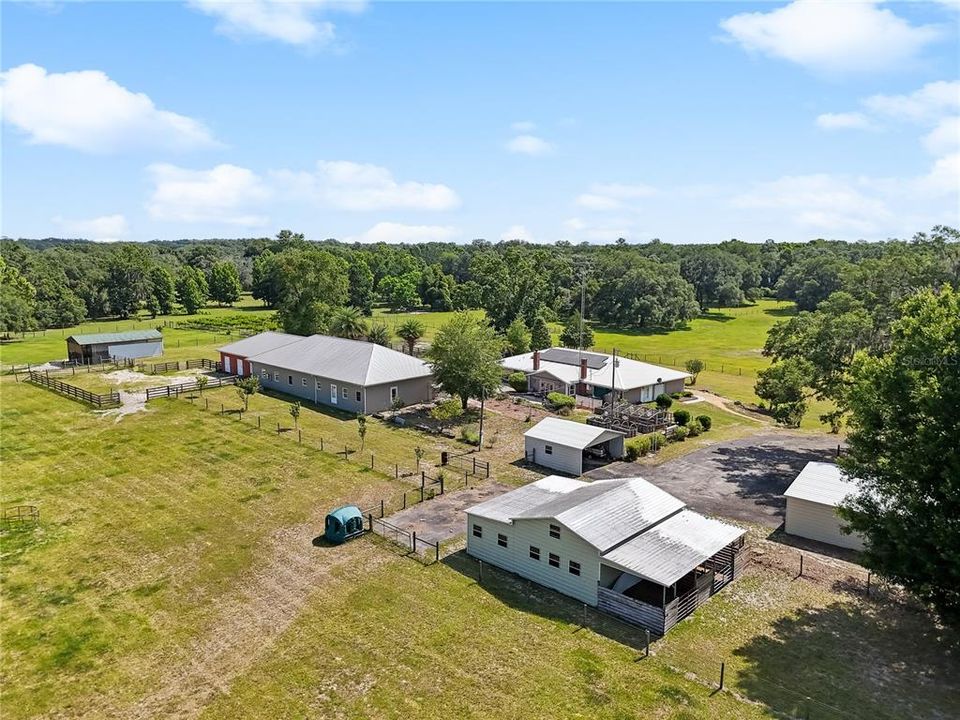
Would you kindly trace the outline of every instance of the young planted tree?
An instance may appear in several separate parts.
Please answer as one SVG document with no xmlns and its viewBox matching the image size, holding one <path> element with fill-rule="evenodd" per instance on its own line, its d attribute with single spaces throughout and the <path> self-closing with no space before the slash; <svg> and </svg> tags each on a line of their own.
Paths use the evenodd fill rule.
<svg viewBox="0 0 960 720">
<path fill-rule="evenodd" d="M 251 375 L 240 380 L 236 384 L 237 390 L 244 404 L 244 411 L 248 410 L 250 396 L 257 394 L 260 390 L 260 383 L 258 377 Z"/>
<path fill-rule="evenodd" d="M 408 347 L 409 353 L 413 354 L 417 341 L 422 338 L 426 331 L 424 324 L 415 318 L 409 318 L 400 324 L 396 329 L 396 335 L 405 341 Z"/>
<path fill-rule="evenodd" d="M 505 336 L 507 348 L 508 355 L 518 355 L 529 351 L 531 343 L 531 333 L 528 329 L 522 318 L 516 317 L 508 327 Z"/>
<path fill-rule="evenodd" d="M 500 386 L 502 374 L 501 361 L 504 341 L 487 322 L 466 313 L 459 313 L 437 331 L 428 354 L 433 366 L 434 377 L 444 391 L 460 397 L 462 410 L 466 411 L 470 397 L 479 399 L 493 395 Z"/>
<path fill-rule="evenodd" d="M 385 323 L 379 321 L 370 324 L 366 337 L 369 342 L 386 347 L 390 347 L 391 333 Z"/>
<path fill-rule="evenodd" d="M 291 404 L 289 408 L 289 412 L 295 424 L 295 428 L 299 429 L 299 419 L 301 412 L 301 403 L 298 401 L 296 401 Z"/>
<path fill-rule="evenodd" d="M 356 419 L 357 421 L 357 430 L 360 441 L 360 451 L 362 452 L 364 448 L 365 438 L 367 430 L 367 419 L 365 415 L 359 414 Z"/>
<path fill-rule="evenodd" d="M 202 397 L 202 394 L 209 381 L 208 376 L 204 375 L 199 375 L 196 380 L 200 396 Z"/>
<path fill-rule="evenodd" d="M 692 375 L 690 384 L 695 385 L 698 376 L 704 369 L 705 365 L 703 361 L 699 359 L 688 359 L 685 364 L 685 368 L 688 373 Z"/>
<path fill-rule="evenodd" d="M 934 606 L 946 623 L 960 624 L 960 461 L 960 292 L 944 285 L 941 289 L 922 291 L 904 302 L 901 319 L 891 324 L 890 351 L 875 357 L 862 352 L 852 362 L 848 402 L 850 410 L 848 452 L 838 461 L 845 471 L 860 481 L 859 493 L 839 509 L 852 529 L 865 537 L 864 564 L 871 570 L 906 588 Z"/>
<path fill-rule="evenodd" d="M 418 445 L 415 447 L 414 452 L 416 460 L 416 469 L 418 473 L 419 471 L 421 461 L 425 455 L 425 452 L 422 447 Z"/>
<path fill-rule="evenodd" d="M 353 307 L 343 307 L 335 310 L 332 314 L 330 320 L 329 329 L 330 333 L 338 337 L 356 340 L 362 339 L 367 333 L 367 325 L 360 310 Z"/>
</svg>

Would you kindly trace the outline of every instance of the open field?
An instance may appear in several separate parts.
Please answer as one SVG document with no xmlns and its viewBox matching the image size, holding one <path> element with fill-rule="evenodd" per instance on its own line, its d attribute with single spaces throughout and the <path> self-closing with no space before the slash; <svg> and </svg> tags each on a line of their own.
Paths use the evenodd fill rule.
<svg viewBox="0 0 960 720">
<path fill-rule="evenodd" d="M 891 605 L 866 605 L 845 586 L 792 581 L 788 573 L 751 571 L 655 647 L 653 657 L 638 661 L 641 633 L 590 612 L 585 625 L 581 605 L 494 570 L 478 586 L 475 564 L 458 552 L 427 568 L 399 554 L 381 540 L 366 538 L 338 548 L 313 543 L 327 509 L 346 501 L 373 502 L 410 485 L 335 458 L 285 433 L 277 434 L 184 400 L 152 403 L 147 411 L 113 421 L 69 400 L 7 377 L 2 380 L 3 505 L 32 503 L 41 507 L 40 527 L 0 534 L 3 557 L 3 716 L 18 719 L 53 714 L 63 717 L 432 717 L 543 716 L 767 718 L 770 708 L 800 714 L 797 692 L 841 709 L 810 717 L 900 718 L 908 707 L 919 717 L 948 717 L 954 708 L 950 673 L 957 671 L 951 635 L 934 630 L 926 616 Z M 403 449 L 434 437 L 372 422 L 366 443 Z M 300 420 L 305 433 L 341 433 L 347 443 L 354 423 L 305 410 Z M 250 411 L 279 416 L 286 402 L 256 395 Z M 851 662 L 852 648 L 838 646 L 838 630 L 854 635 L 867 660 Z M 728 662 L 727 693 L 711 694 L 720 660 Z M 711 407 L 718 438 L 739 419 L 725 423 Z"/>
</svg>

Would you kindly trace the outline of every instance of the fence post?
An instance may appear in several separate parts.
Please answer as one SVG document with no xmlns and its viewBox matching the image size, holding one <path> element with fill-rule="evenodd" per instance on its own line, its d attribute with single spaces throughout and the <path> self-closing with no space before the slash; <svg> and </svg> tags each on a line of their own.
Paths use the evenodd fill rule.
<svg viewBox="0 0 960 720">
<path fill-rule="evenodd" d="M 440 488 L 440 494 L 443 495 L 444 493 L 444 478 L 442 475 L 437 479 L 439 480 Z"/>
<path fill-rule="evenodd" d="M 372 513 L 368 513 L 369 529 L 370 532 L 372 532 L 373 524 L 372 519 L 373 521 Z"/>
<path fill-rule="evenodd" d="M 420 485 L 421 491 L 421 495 L 425 482 L 425 471 L 421 471 L 421 487 Z"/>
<path fill-rule="evenodd" d="M 381 499 L 380 504 L 380 510 L 381 514 L 380 517 L 383 518 L 384 516 L 384 501 L 385 500 Z"/>
<path fill-rule="evenodd" d="M 405 511 L 406 507 L 406 491 L 404 491 L 403 494 L 403 508 Z"/>
<path fill-rule="evenodd" d="M 344 449 L 344 458 L 346 462 L 348 459 L 348 448 L 345 444 Z"/>
<path fill-rule="evenodd" d="M 724 689 L 725 664 L 724 662 L 721 662 L 719 691 Z"/>
<path fill-rule="evenodd" d="M 472 460 L 473 469 L 472 471 L 475 476 L 476 474 L 476 457 L 473 457 Z"/>
<path fill-rule="evenodd" d="M 395 464 L 395 479 L 399 479 L 399 468 L 398 464 Z"/>
<path fill-rule="evenodd" d="M 224 413 L 224 405 L 225 404 L 221 403 L 221 410 L 220 414 L 223 415 Z"/>
<path fill-rule="evenodd" d="M 490 461 L 486 461 L 486 467 L 485 476 L 488 480 L 490 476 Z"/>
<path fill-rule="evenodd" d="M 322 436 L 320 439 L 320 450 L 323 451 L 324 449 L 324 442 Z"/>
<path fill-rule="evenodd" d="M 412 548 L 413 552 L 416 552 L 416 547 L 417 539 L 416 530 L 412 531 L 412 540 L 411 538 Z"/>
<path fill-rule="evenodd" d="M 302 429 L 301 431 L 298 427 L 298 443 L 302 443 Z"/>
<path fill-rule="evenodd" d="M 803 572 L 804 558 L 803 554 L 801 552 L 800 559 L 800 566 L 799 573 L 797 577 L 801 577 L 803 576 Z"/>
<path fill-rule="evenodd" d="M 259 430 L 261 427 L 261 416 L 258 415 L 257 418 L 257 424 Z"/>
<path fill-rule="evenodd" d="M 645 657 L 649 657 L 650 648 L 649 650 L 650 642 L 650 633 L 649 629 L 645 629 Z"/>
<path fill-rule="evenodd" d="M 280 423 L 278 421 L 277 426 L 277 432 L 278 436 L 280 435 L 281 431 Z"/>
<path fill-rule="evenodd" d="M 872 572 L 868 572 L 868 574 L 866 584 L 866 594 L 869 598 L 871 587 Z"/>
<path fill-rule="evenodd" d="M 436 552 L 435 555 L 435 561 L 439 563 L 440 549 L 440 541 L 438 537 L 435 547 Z"/>
<path fill-rule="evenodd" d="M 209 401 L 206 397 L 205 399 L 205 410 L 208 410 L 209 408 Z M 169 393 L 168 394 L 169 396 Z"/>
<path fill-rule="evenodd" d="M 480 559 L 479 564 L 478 583 L 482 583 L 483 577 L 483 561 L 481 560 Z"/>
</svg>

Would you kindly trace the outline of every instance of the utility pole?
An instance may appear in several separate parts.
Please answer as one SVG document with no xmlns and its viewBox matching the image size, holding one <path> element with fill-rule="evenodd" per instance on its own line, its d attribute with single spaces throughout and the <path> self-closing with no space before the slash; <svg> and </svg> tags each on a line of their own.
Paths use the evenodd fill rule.
<svg viewBox="0 0 960 720">
<path fill-rule="evenodd" d="M 485 393 L 485 389 L 481 389 L 481 408 L 480 412 L 479 433 L 479 448 L 482 449 L 483 447 L 483 433 L 484 415 Z"/>
</svg>

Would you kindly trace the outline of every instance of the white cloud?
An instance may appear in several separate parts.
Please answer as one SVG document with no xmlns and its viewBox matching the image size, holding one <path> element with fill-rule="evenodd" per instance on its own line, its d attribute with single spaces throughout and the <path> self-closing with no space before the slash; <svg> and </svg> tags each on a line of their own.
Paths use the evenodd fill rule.
<svg viewBox="0 0 960 720">
<path fill-rule="evenodd" d="M 445 210 L 458 207 L 460 203 L 458 195 L 446 185 L 411 181 L 397 182 L 388 169 L 379 166 L 348 161 L 319 161 L 313 172 L 282 170 L 271 173 L 277 183 L 292 194 L 307 198 L 312 202 L 328 207 L 347 210 L 360 211 L 391 209 Z"/>
<path fill-rule="evenodd" d="M 858 112 L 844 112 L 842 113 L 826 113 L 819 115 L 816 119 L 816 123 L 818 127 L 829 130 L 838 129 L 866 129 L 872 126 L 868 117 L 862 113 Z"/>
<path fill-rule="evenodd" d="M 603 218 L 602 222 L 596 223 L 588 222 L 579 217 L 573 217 L 564 221 L 562 225 L 566 235 L 563 239 L 575 242 L 604 243 L 612 243 L 622 237 L 628 239 L 644 236 L 644 233 L 638 224 L 636 218 Z"/>
<path fill-rule="evenodd" d="M 104 153 L 136 147 L 153 147 L 177 150 L 216 145 L 208 129 L 197 120 L 157 108 L 147 95 L 130 91 L 115 82 L 102 72 L 92 70 L 49 74 L 46 69 L 33 64 L 23 64 L 0 74 L 0 105 L 5 122 L 27 134 L 31 143 L 62 145 L 89 152 Z"/>
<path fill-rule="evenodd" d="M 578 196 L 575 203 L 588 210 L 602 211 L 622 208 L 626 202 L 647 198 L 657 193 L 656 188 L 643 184 L 635 184 L 631 185 L 613 183 L 609 184 L 594 184 L 589 191 Z"/>
<path fill-rule="evenodd" d="M 917 123 L 929 122 L 938 118 L 947 113 L 955 113 L 960 111 L 960 81 L 935 81 L 927 84 L 913 93 L 897 95 L 886 95 L 880 94 L 869 97 L 863 101 L 864 107 L 874 114 L 887 116 L 894 119 Z"/>
<path fill-rule="evenodd" d="M 189 4 L 205 14 L 218 18 L 217 31 L 229 36 L 259 36 L 298 46 L 329 44 L 335 38 L 335 25 L 331 22 L 317 17 L 323 9 L 356 12 L 363 11 L 365 2 L 332 2 L 328 0 L 219 0 L 191 0 Z"/>
<path fill-rule="evenodd" d="M 942 31 L 934 26 L 914 26 L 889 9 L 879 7 L 876 1 L 849 2 L 816 0 L 796 0 L 787 5 L 768 12 L 740 13 L 721 22 L 721 28 L 728 33 L 728 38 L 738 43 L 746 50 L 787 60 L 817 71 L 829 73 L 865 72 L 899 68 L 911 62 L 925 46 L 941 37 Z"/>
<path fill-rule="evenodd" d="M 520 121 L 512 123 L 511 128 L 514 132 L 521 133 L 529 133 L 534 131 L 537 127 L 536 123 L 529 121 Z"/>
<path fill-rule="evenodd" d="M 380 242 L 389 244 L 408 243 L 447 242 L 455 240 L 459 234 L 459 230 L 451 226 L 423 225 L 409 225 L 392 222 L 380 222 L 359 235 L 346 238 L 345 242 L 376 243 Z"/>
<path fill-rule="evenodd" d="M 960 116 L 951 116 L 940 120 L 937 126 L 921 140 L 926 148 L 933 155 L 940 156 L 955 152 L 960 148 Z"/>
<path fill-rule="evenodd" d="M 161 163 L 149 166 L 148 172 L 155 186 L 147 206 L 150 216 L 158 220 L 186 222 L 210 222 L 241 226 L 257 226 L 266 224 L 269 218 L 256 212 L 270 197 L 272 193 L 260 177 L 249 169 L 228 164 L 218 165 L 209 170 L 192 170 Z"/>
<path fill-rule="evenodd" d="M 500 241 L 522 240 L 531 243 L 537 242 L 528 229 L 523 224 L 516 224 L 509 227 L 500 234 Z"/>
<path fill-rule="evenodd" d="M 114 214 L 90 219 L 64 219 L 58 216 L 53 218 L 53 222 L 66 232 L 74 236 L 92 240 L 98 242 L 115 242 L 126 238 L 129 232 L 128 226 L 125 216 L 121 214 Z"/>
<path fill-rule="evenodd" d="M 825 174 L 786 176 L 770 182 L 759 183 L 751 190 L 733 198 L 732 205 L 738 208 L 761 209 L 771 209 L 787 213 L 794 222 L 803 227 L 834 232 L 849 231 L 868 233 L 875 231 L 879 221 L 890 219 L 893 214 L 882 200 L 867 193 L 869 182 L 841 178 Z"/>
<path fill-rule="evenodd" d="M 914 184 L 918 191 L 925 193 L 931 193 L 935 196 L 948 198 L 953 207 L 952 213 L 954 215 L 942 224 L 954 225 L 957 221 L 960 207 L 960 151 L 938 158 L 928 174 L 918 179 Z"/>
<path fill-rule="evenodd" d="M 506 147 L 511 153 L 528 155 L 533 156 L 541 156 L 551 154 L 554 149 L 552 145 L 540 137 L 528 134 L 522 134 L 513 138 L 508 142 Z"/>
</svg>

